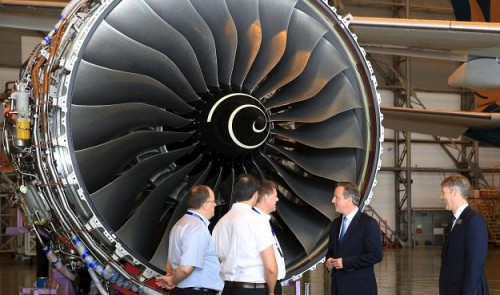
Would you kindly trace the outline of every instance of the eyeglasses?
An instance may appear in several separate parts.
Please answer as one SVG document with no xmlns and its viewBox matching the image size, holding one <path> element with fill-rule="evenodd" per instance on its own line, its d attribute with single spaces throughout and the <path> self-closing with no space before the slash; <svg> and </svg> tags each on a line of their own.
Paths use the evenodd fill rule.
<svg viewBox="0 0 500 295">
<path fill-rule="evenodd" d="M 208 200 L 210 201 L 205 201 L 205 203 L 212 203 L 216 204 L 216 200 Z"/>
</svg>

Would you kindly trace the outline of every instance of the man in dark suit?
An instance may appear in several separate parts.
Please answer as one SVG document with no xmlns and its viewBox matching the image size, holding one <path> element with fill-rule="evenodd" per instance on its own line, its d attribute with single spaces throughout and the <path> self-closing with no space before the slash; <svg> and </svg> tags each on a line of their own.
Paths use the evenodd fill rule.
<svg viewBox="0 0 500 295">
<path fill-rule="evenodd" d="M 374 265 L 382 260 L 382 247 L 380 230 L 377 221 L 359 210 L 360 194 L 357 187 L 352 183 L 337 183 L 332 201 L 335 207 L 336 212 L 342 214 L 333 221 L 330 232 L 328 248 L 325 265 L 331 273 L 331 295 L 377 295 L 377 285 L 374 270 Z"/>
<path fill-rule="evenodd" d="M 442 259 L 439 283 L 440 295 L 480 295 L 489 294 L 488 287 L 484 271 L 484 265 L 487 257 L 488 239 L 487 226 L 483 217 L 469 207 L 467 201 L 470 191 L 470 185 L 468 179 L 461 175 L 452 175 L 443 180 L 441 184 L 442 191 L 441 196 L 446 210 L 452 211 L 454 219 L 451 224 L 451 228 L 442 251 Z"/>
</svg>

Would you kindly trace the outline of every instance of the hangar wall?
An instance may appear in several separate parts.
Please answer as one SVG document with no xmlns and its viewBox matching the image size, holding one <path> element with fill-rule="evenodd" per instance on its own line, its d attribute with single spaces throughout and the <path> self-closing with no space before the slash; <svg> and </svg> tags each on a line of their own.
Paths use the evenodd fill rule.
<svg viewBox="0 0 500 295">
<path fill-rule="evenodd" d="M 420 168 L 429 171 L 412 171 L 411 175 L 412 183 L 412 208 L 422 210 L 434 210 L 443 209 L 443 204 L 440 198 L 440 183 L 447 176 L 457 173 L 455 163 L 438 144 L 434 143 L 433 137 L 428 135 L 412 133 L 411 162 L 412 168 Z M 396 157 L 393 139 L 396 131 L 386 128 L 385 133 L 384 151 L 382 155 L 382 168 L 377 177 L 377 185 L 374 189 L 374 197 L 370 204 L 376 212 L 386 220 L 389 226 L 394 229 L 396 225 L 396 217 L 395 210 L 397 198 L 395 194 L 396 180 L 394 171 L 390 171 L 391 167 L 395 167 L 395 161 Z M 475 152 L 478 153 L 479 167 L 487 168 L 482 173 L 489 185 L 500 184 L 500 161 L 498 147 L 480 146 Z M 461 95 L 457 93 L 415 92 L 419 99 L 423 101 L 427 109 L 461 110 Z M 383 106 L 393 106 L 393 92 L 389 90 L 379 90 Z M 471 142 L 465 137 L 453 139 L 458 142 Z M 452 151 L 456 159 L 460 156 L 458 151 Z M 468 146 L 466 153 L 471 152 Z M 404 203 L 402 209 L 407 209 Z M 417 226 L 414 221 L 413 227 Z"/>
</svg>

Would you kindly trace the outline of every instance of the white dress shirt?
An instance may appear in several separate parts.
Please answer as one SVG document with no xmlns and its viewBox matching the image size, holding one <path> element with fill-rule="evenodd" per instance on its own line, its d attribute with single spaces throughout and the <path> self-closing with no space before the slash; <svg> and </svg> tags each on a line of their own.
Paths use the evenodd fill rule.
<svg viewBox="0 0 500 295">
<path fill-rule="evenodd" d="M 347 232 L 347 230 L 354 217 L 359 210 L 358 208 L 355 208 L 353 211 L 346 216 L 344 217 L 348 218 L 346 220 L 345 228 L 345 232 Z M 339 238 L 341 233 L 342 232 L 339 232 Z"/>
<path fill-rule="evenodd" d="M 232 207 L 218 222 L 214 228 L 213 235 L 217 255 L 221 263 L 221 278 L 225 281 L 232 281 L 256 283 L 265 283 L 264 270 L 260 252 L 275 244 L 275 241 L 268 222 L 253 211 L 249 205 L 242 203 L 234 203 Z"/>
<path fill-rule="evenodd" d="M 277 279 L 280 280 L 284 279 L 284 278 L 286 274 L 286 267 L 284 258 L 282 250 L 278 240 L 270 223 L 270 218 L 272 217 L 268 214 L 255 207 L 254 206 L 254 210 L 270 225 L 270 229 L 272 233 L 275 240 L 275 242 L 274 246 L 273 246 L 277 263 L 278 270 L 278 274 Z"/>
</svg>

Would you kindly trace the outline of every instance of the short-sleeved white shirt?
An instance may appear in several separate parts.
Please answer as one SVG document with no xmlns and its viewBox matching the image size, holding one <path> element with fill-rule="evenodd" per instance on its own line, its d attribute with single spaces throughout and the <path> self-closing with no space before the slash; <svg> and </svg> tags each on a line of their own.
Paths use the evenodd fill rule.
<svg viewBox="0 0 500 295">
<path fill-rule="evenodd" d="M 217 255 L 221 263 L 221 278 L 225 281 L 231 281 L 261 283 L 265 283 L 264 270 L 260 252 L 269 247 L 274 245 L 275 241 L 268 222 L 253 211 L 251 207 L 244 203 L 234 203 L 232 207 L 219 221 L 214 228 L 213 235 Z"/>
<path fill-rule="evenodd" d="M 282 250 L 278 240 L 272 228 L 271 229 L 270 220 L 271 216 L 257 208 L 254 208 L 254 211 L 259 214 L 268 224 L 269 222 L 271 232 L 273 233 L 273 238 L 275 239 L 274 250 L 277 263 L 278 271 L 277 279 L 280 280 L 284 279 L 284 278 L 286 274 L 286 266 Z"/>
</svg>

